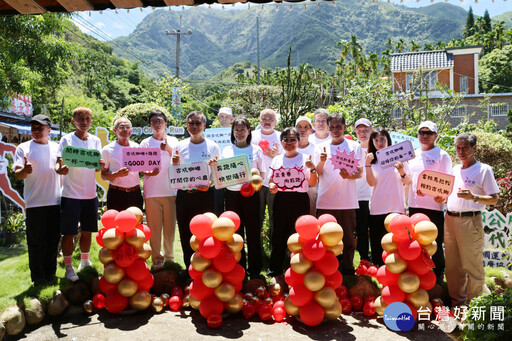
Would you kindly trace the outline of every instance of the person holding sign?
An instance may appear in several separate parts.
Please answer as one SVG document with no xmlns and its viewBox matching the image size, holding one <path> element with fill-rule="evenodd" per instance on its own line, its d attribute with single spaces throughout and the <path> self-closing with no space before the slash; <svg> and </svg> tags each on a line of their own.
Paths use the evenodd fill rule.
<svg viewBox="0 0 512 341">
<path fill-rule="evenodd" d="M 300 216 L 309 214 L 310 209 L 309 204 L 309 198 L 307 191 L 310 186 L 316 186 L 317 180 L 316 168 L 311 159 L 311 155 L 308 156 L 297 151 L 300 136 L 295 128 L 286 128 L 281 134 L 281 142 L 284 150 L 284 154 L 280 154 L 274 158 L 270 167 L 270 176 L 269 189 L 271 193 L 275 194 L 274 207 L 274 228 L 271 233 L 271 250 L 268 275 L 274 277 L 283 273 L 283 269 L 287 246 L 287 240 L 295 231 L 295 222 Z"/>
<path fill-rule="evenodd" d="M 369 147 L 365 165 L 366 171 L 366 179 L 369 185 L 373 187 L 373 191 L 370 203 L 370 239 L 372 262 L 374 264 L 383 265 L 381 239 L 387 233 L 384 224 L 386 216 L 390 213 L 405 214 L 405 198 L 404 185 L 410 184 L 411 180 L 409 169 L 407 163 L 397 162 L 390 167 L 384 168 L 378 165 L 378 159 L 375 153 L 392 145 L 390 134 L 384 128 L 380 128 L 373 131 L 370 137 Z"/>
<path fill-rule="evenodd" d="M 248 255 L 246 258 L 245 248 L 242 251 L 242 256 L 239 263 L 244 267 L 251 278 L 258 278 L 262 269 L 262 258 L 263 254 L 261 242 L 261 236 L 262 218 L 259 214 L 260 199 L 258 193 L 247 197 L 243 196 L 240 191 L 243 184 L 239 184 L 227 187 L 226 196 L 226 210 L 233 211 L 239 215 L 241 222 L 237 233 L 242 236 L 247 245 Z M 251 144 L 251 129 L 249 121 L 244 117 L 238 117 L 234 119 L 232 126 L 231 139 L 232 145 L 225 148 L 222 153 L 222 158 L 228 158 L 240 155 L 248 155 L 251 168 L 258 169 L 262 178 L 265 178 L 265 169 L 263 163 L 263 153 L 260 147 L 255 145 Z M 248 257 L 248 267 L 246 264 Z"/>
<path fill-rule="evenodd" d="M 409 214 L 424 213 L 438 227 L 438 235 L 436 240 L 438 251 L 431 257 L 435 264 L 434 272 L 439 283 L 443 282 L 445 263 L 443 248 L 444 234 L 444 215 L 443 198 L 439 197 L 426 196 L 418 187 L 418 178 L 421 172 L 425 170 L 431 170 L 447 174 L 451 174 L 452 170 L 452 164 L 451 159 L 447 152 L 434 145 L 437 138 L 437 125 L 430 121 L 420 123 L 417 134 L 421 147 L 415 151 L 416 158 L 409 161 L 409 167 L 412 181 L 409 186 L 408 196 Z"/>
<path fill-rule="evenodd" d="M 446 257 L 446 277 L 450 296 L 452 300 L 452 306 L 464 304 L 468 304 L 471 299 L 482 293 L 491 293 L 485 284 L 485 274 L 483 264 L 484 234 L 481 212 L 487 205 L 497 205 L 499 188 L 495 180 L 492 169 L 489 165 L 478 162 L 475 157 L 477 138 L 474 134 L 464 133 L 455 138 L 455 146 L 458 158 L 463 163 L 453 167 L 453 175 L 455 176 L 454 189 L 447 199 L 447 214 L 445 218 L 444 233 L 444 238 Z"/>
<path fill-rule="evenodd" d="M 58 175 L 64 175 L 63 182 L 61 205 L 61 221 L 60 226 L 62 237 L 62 248 L 66 270 L 65 277 L 73 282 L 79 279 L 72 265 L 73 239 L 78 233 L 78 223 L 80 223 L 81 234 L 80 238 L 81 260 L 78 270 L 92 265 L 89 259 L 89 254 L 91 243 L 91 232 L 97 232 L 98 210 L 98 202 L 96 190 L 95 172 L 101 169 L 78 167 L 63 164 L 63 151 L 66 146 L 94 150 L 99 154 L 101 150 L 101 142 L 99 138 L 87 133 L 92 123 L 92 112 L 89 108 L 79 107 L 73 110 L 72 122 L 76 128 L 75 132 L 67 134 L 61 138 L 57 155 L 57 161 L 54 168 Z M 99 163 L 103 170 L 104 161 L 100 159 Z"/>
<path fill-rule="evenodd" d="M 362 176 L 364 155 L 359 143 L 344 138 L 346 125 L 344 116 L 335 112 L 328 117 L 327 124 L 330 132 L 331 140 L 320 144 L 316 146 L 314 161 L 318 170 L 319 179 L 317 205 L 317 216 L 327 213 L 333 215 L 344 230 L 343 242 L 345 247 L 340 260 L 342 273 L 348 275 L 354 274 L 353 260 L 355 248 L 354 235 L 356 224 L 355 210 L 359 207 L 357 198 L 356 185 L 356 180 Z M 341 165 L 335 161 L 335 156 L 340 154 L 351 155 L 351 163 L 353 167 L 348 172 L 345 165 Z"/>
<path fill-rule="evenodd" d="M 161 148 L 161 155 L 160 166 L 149 172 L 144 172 L 144 181 L 143 190 L 146 207 L 146 217 L 148 225 L 151 231 L 150 243 L 152 251 L 152 255 L 153 269 L 157 270 L 163 268 L 163 261 L 171 261 L 174 259 L 173 248 L 175 232 L 176 218 L 176 190 L 171 189 L 167 169 L 171 162 L 171 156 L 179 141 L 174 137 L 167 135 L 167 117 L 161 110 L 154 110 L 149 113 L 148 118 L 153 134 L 151 137 L 145 139 L 141 142 L 140 147 L 147 148 Z M 162 234 L 163 236 L 163 256 L 161 252 L 162 242 Z"/>
<path fill-rule="evenodd" d="M 140 146 L 136 143 L 129 140 L 132 133 L 132 124 L 127 118 L 121 117 L 115 121 L 113 130 L 117 137 L 117 141 L 114 141 L 104 147 L 102 151 L 102 158 L 105 162 L 105 169 L 100 173 L 103 180 L 109 181 L 110 185 L 107 194 L 107 208 L 121 211 L 133 206 L 143 209 L 143 199 L 140 188 L 139 172 L 130 170 L 129 168 L 123 166 L 123 155 L 122 153 L 124 148 L 136 148 Z"/>
<path fill-rule="evenodd" d="M 57 267 L 57 256 L 60 237 L 60 204 L 61 194 L 60 177 L 53 169 L 57 159 L 58 144 L 49 140 L 48 136 L 51 130 L 51 121 L 46 115 L 36 115 L 30 120 L 32 140 L 24 142 L 17 146 L 14 158 L 14 167 L 15 177 L 19 180 L 24 180 L 24 191 L 23 196 L 25 200 L 26 216 L 26 232 L 29 262 L 32 282 L 36 285 L 47 283 L 54 280 Z"/>
<path fill-rule="evenodd" d="M 178 190 L 176 200 L 176 208 L 179 213 L 177 219 L 184 260 L 187 269 L 188 269 L 193 251 L 190 245 L 190 239 L 192 235 L 190 231 L 189 224 L 191 220 L 195 215 L 214 211 L 214 195 L 211 186 L 200 186 L 195 189 L 187 190 Z M 220 157 L 220 150 L 217 144 L 211 140 L 204 138 L 203 133 L 206 126 L 206 116 L 202 113 L 198 111 L 193 111 L 188 114 L 186 119 L 187 127 L 190 137 L 179 142 L 172 157 L 173 166 L 182 163 L 203 162 L 208 163 L 209 161 Z"/>
<path fill-rule="evenodd" d="M 295 127 L 299 133 L 300 137 L 299 143 L 297 151 L 300 153 L 308 155 L 314 155 L 315 144 L 309 140 L 313 128 L 312 127 L 311 120 L 305 116 L 301 116 L 297 118 Z M 316 186 L 311 186 L 308 191 L 308 195 L 310 200 L 310 214 L 314 216 L 316 213 L 316 208 L 317 190 Z"/>
</svg>

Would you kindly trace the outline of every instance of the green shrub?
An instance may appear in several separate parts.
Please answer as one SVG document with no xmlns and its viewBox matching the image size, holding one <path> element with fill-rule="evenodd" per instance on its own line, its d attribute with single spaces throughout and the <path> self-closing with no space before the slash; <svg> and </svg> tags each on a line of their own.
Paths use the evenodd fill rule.
<svg viewBox="0 0 512 341">
<path fill-rule="evenodd" d="M 498 134 L 478 131 L 474 131 L 477 137 L 477 147 L 475 155 L 476 159 L 481 162 L 490 165 L 493 169 L 495 177 L 500 178 L 505 177 L 512 169 L 512 142 L 503 136 Z"/>
</svg>

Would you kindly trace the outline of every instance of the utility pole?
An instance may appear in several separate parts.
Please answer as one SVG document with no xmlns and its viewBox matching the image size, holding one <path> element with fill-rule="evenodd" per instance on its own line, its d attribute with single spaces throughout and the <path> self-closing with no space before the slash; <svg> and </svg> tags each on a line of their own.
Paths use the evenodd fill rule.
<svg viewBox="0 0 512 341">
<path fill-rule="evenodd" d="M 180 28 L 177 30 L 173 30 L 172 32 L 166 31 L 166 35 L 172 35 L 177 37 L 176 46 L 176 78 L 180 79 L 179 78 L 179 74 L 180 56 L 180 45 L 181 35 L 190 35 L 193 33 L 190 29 L 186 32 L 181 32 Z"/>
<path fill-rule="evenodd" d="M 259 29 L 259 16 L 256 16 L 257 32 L 257 84 L 260 85 L 260 48 Z"/>
</svg>

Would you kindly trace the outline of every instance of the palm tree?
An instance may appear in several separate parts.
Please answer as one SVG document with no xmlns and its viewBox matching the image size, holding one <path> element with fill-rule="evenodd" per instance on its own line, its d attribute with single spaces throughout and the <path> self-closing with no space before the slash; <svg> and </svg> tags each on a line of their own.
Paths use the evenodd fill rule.
<svg viewBox="0 0 512 341">
<path fill-rule="evenodd" d="M 410 52 L 414 52 L 419 50 L 420 46 L 413 41 L 410 41 L 410 46 L 411 44 L 410 51 Z"/>
<path fill-rule="evenodd" d="M 406 46 L 406 44 L 404 40 L 402 39 L 404 38 L 399 38 L 398 41 L 395 46 L 398 51 L 398 53 L 402 53 L 402 51 Z"/>
</svg>

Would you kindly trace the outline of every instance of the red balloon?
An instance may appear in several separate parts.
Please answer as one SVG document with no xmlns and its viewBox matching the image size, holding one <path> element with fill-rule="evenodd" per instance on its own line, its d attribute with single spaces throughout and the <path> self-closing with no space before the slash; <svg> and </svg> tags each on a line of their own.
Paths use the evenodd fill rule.
<svg viewBox="0 0 512 341">
<path fill-rule="evenodd" d="M 222 318 L 221 314 L 211 314 L 207 319 L 207 326 L 213 329 L 219 328 L 222 324 Z"/>
<path fill-rule="evenodd" d="M 242 309 L 242 312 L 245 318 L 248 319 L 254 316 L 256 312 L 255 304 L 252 302 L 244 302 Z"/>
<path fill-rule="evenodd" d="M 236 264 L 234 268 L 234 269 L 229 272 L 225 273 L 222 274 L 223 278 L 223 281 L 228 282 L 236 286 L 238 283 L 242 283 L 243 280 L 245 276 L 245 272 L 244 268 L 240 265 Z"/>
<path fill-rule="evenodd" d="M 408 270 L 412 271 L 418 275 L 418 276 L 427 274 L 431 269 L 432 268 L 428 265 L 427 265 L 424 259 L 422 254 L 421 253 L 418 257 L 410 261 L 408 261 Z"/>
<path fill-rule="evenodd" d="M 105 299 L 104 295 L 100 294 L 95 294 L 93 298 L 93 303 L 94 305 L 97 309 L 101 309 L 105 307 Z"/>
<path fill-rule="evenodd" d="M 292 287 L 298 285 L 303 284 L 303 281 L 305 274 L 299 274 L 295 272 L 292 268 L 288 268 L 285 273 L 285 281 L 288 285 Z"/>
<path fill-rule="evenodd" d="M 399 244 L 398 250 L 401 257 L 408 261 L 412 260 L 416 258 L 420 255 L 422 248 L 418 241 L 406 239 L 402 241 Z"/>
<path fill-rule="evenodd" d="M 240 223 L 240 218 L 238 214 L 232 211 L 225 211 L 218 217 L 226 217 L 232 220 L 232 221 L 235 225 L 235 231 L 239 229 Z"/>
<path fill-rule="evenodd" d="M 303 247 L 303 253 L 305 257 L 312 261 L 319 261 L 326 253 L 326 248 L 322 241 L 314 239 L 309 239 L 311 240 L 307 240 Z"/>
<path fill-rule="evenodd" d="M 145 237 L 145 241 L 143 242 L 146 242 L 150 239 L 151 235 L 151 231 L 149 227 L 146 225 L 144 224 L 140 224 L 135 227 L 140 230 L 144 233 Z"/>
<path fill-rule="evenodd" d="M 329 214 L 325 213 L 327 214 L 322 214 L 322 215 L 318 217 L 318 221 L 320 226 L 322 226 L 326 223 L 328 222 L 332 222 L 337 223 L 337 221 L 335 217 L 333 215 Z"/>
<path fill-rule="evenodd" d="M 295 305 L 299 307 L 301 307 L 305 305 L 309 302 L 310 302 L 313 297 L 313 292 L 308 289 L 302 284 L 301 284 L 291 288 L 289 292 L 289 298 L 291 302 Z"/>
<path fill-rule="evenodd" d="M 229 272 L 233 270 L 237 264 L 235 257 L 227 247 L 221 247 L 221 249 L 218 255 L 214 258 L 213 259 L 213 264 L 215 268 L 219 271 L 223 273 Z"/>
<path fill-rule="evenodd" d="M 199 311 L 201 315 L 205 318 L 207 318 L 212 315 L 221 315 L 224 308 L 223 302 L 219 300 L 216 296 L 212 295 L 210 296 L 205 298 L 201 300 L 199 307 Z"/>
<path fill-rule="evenodd" d="M 393 218 L 390 223 L 390 229 L 393 234 L 393 237 L 400 241 L 409 238 L 409 232 L 412 237 L 413 231 L 413 227 L 411 219 L 405 215 L 398 215 Z"/>
<path fill-rule="evenodd" d="M 311 326 L 317 326 L 323 321 L 324 317 L 324 309 L 317 303 L 312 301 L 303 306 L 300 310 L 300 318 L 306 325 Z"/>
<path fill-rule="evenodd" d="M 336 294 L 339 299 L 346 297 L 348 292 L 346 287 L 344 285 L 340 285 L 339 287 L 335 289 Z"/>
<path fill-rule="evenodd" d="M 350 313 L 352 309 L 352 305 L 350 300 L 348 297 L 344 297 L 340 299 L 340 303 L 342 306 L 342 313 L 346 314 Z"/>
<path fill-rule="evenodd" d="M 114 222 L 118 230 L 125 233 L 130 231 L 134 229 L 137 224 L 138 219 L 137 218 L 135 214 L 130 211 L 125 210 L 120 212 L 116 215 Z"/>
<path fill-rule="evenodd" d="M 105 300 L 105 307 L 108 312 L 113 313 L 119 313 L 125 309 L 128 304 L 128 298 L 123 296 L 118 292 L 117 291 L 113 291 L 109 293 L 108 293 Z"/>
<path fill-rule="evenodd" d="M 402 291 L 398 286 L 399 285 L 390 285 L 388 286 L 387 286 L 382 289 L 382 293 L 381 295 L 384 302 L 389 305 L 390 304 L 394 302 L 403 302 L 406 296 L 405 292 Z"/>
<path fill-rule="evenodd" d="M 411 310 L 412 315 L 415 320 L 417 319 L 417 311 L 415 307 L 410 303 L 408 302 L 404 302 Z"/>
<path fill-rule="evenodd" d="M 113 209 L 109 209 L 102 215 L 101 220 L 103 226 L 108 229 L 117 227 L 116 226 L 115 223 L 115 219 L 116 217 L 119 212 L 118 211 Z"/>
<path fill-rule="evenodd" d="M 337 271 L 332 274 L 333 275 L 324 276 L 325 278 L 325 285 L 323 286 L 328 286 L 334 289 L 338 288 L 341 284 L 342 284 L 343 280 L 342 274 L 338 271 Z"/>
<path fill-rule="evenodd" d="M 318 235 L 320 228 L 318 220 L 314 216 L 310 215 L 303 215 L 298 218 L 295 223 L 295 227 L 296 231 L 300 236 L 306 240 L 313 239 Z"/>
<path fill-rule="evenodd" d="M 352 295 L 350 298 L 350 300 L 352 307 L 355 311 L 360 311 L 363 307 L 363 299 L 358 295 Z"/>
<path fill-rule="evenodd" d="M 376 276 L 377 280 L 384 286 L 392 285 L 396 285 L 400 274 L 396 274 L 391 272 L 387 269 L 385 265 L 382 265 L 378 270 Z"/>
<path fill-rule="evenodd" d="M 150 273 L 148 273 L 146 277 L 143 280 L 139 281 L 138 282 L 138 288 L 139 290 L 148 291 L 152 288 L 154 282 L 154 278 L 152 274 Z"/>
<path fill-rule="evenodd" d="M 202 239 L 212 236 L 212 227 L 213 223 L 211 219 L 207 215 L 200 214 L 193 217 L 190 222 L 189 226 L 191 231 L 197 238 Z"/>
<path fill-rule="evenodd" d="M 139 258 L 137 249 L 134 246 L 124 243 L 122 245 L 115 250 L 113 256 L 116 263 L 117 264 L 122 267 L 129 267 Z"/>
<path fill-rule="evenodd" d="M 369 268 L 371 265 L 370 261 L 365 259 L 362 260 L 361 259 L 359 265 L 363 265 L 367 268 Z"/>
<path fill-rule="evenodd" d="M 169 306 L 172 311 L 177 311 L 181 308 L 182 304 L 182 299 L 178 296 L 173 296 L 169 299 L 168 304 Z"/>
<path fill-rule="evenodd" d="M 373 265 L 371 265 L 368 269 L 368 275 L 375 278 L 377 274 L 378 269 L 377 266 Z"/>
<path fill-rule="evenodd" d="M 203 271 L 198 271 L 193 268 L 191 264 L 188 269 L 188 272 L 190 276 L 193 280 L 202 280 Z"/>
<path fill-rule="evenodd" d="M 200 241 L 199 248 L 199 252 L 202 257 L 206 258 L 211 259 L 217 256 L 221 250 L 222 244 L 223 243 L 215 238 L 215 237 L 211 236 L 209 237 L 204 239 Z"/>
<path fill-rule="evenodd" d="M 241 195 L 245 197 L 249 197 L 253 195 L 256 192 L 250 183 L 246 183 L 244 184 L 243 184 L 240 190 Z"/>
<path fill-rule="evenodd" d="M 366 266 L 362 264 L 361 264 L 356 268 L 355 273 L 356 271 L 356 275 L 366 275 L 368 274 L 368 270 Z"/>
<path fill-rule="evenodd" d="M 107 294 L 111 292 L 112 291 L 117 290 L 117 283 L 111 283 L 107 281 L 106 280 L 103 275 L 100 279 L 99 283 L 99 287 L 101 291 L 105 294 Z"/>
<path fill-rule="evenodd" d="M 382 259 L 385 264 L 385 260 L 389 254 L 388 252 L 384 250 L 382 254 Z"/>
<path fill-rule="evenodd" d="M 349 140 L 353 140 L 353 138 L 350 134 L 346 134 L 345 133 L 344 138 Z"/>
<path fill-rule="evenodd" d="M 260 148 L 261 148 L 264 153 L 268 151 L 269 149 L 270 144 L 268 140 L 264 139 L 263 139 L 261 140 L 260 140 L 258 144 Z"/>
<path fill-rule="evenodd" d="M 272 311 L 272 315 L 274 320 L 277 322 L 281 322 L 285 319 L 286 315 L 286 311 L 285 311 L 284 307 L 274 307 Z"/>
<path fill-rule="evenodd" d="M 430 218 L 426 215 L 422 213 L 415 213 L 417 214 L 413 214 L 410 218 L 413 225 L 413 226 L 417 224 L 418 222 L 423 221 L 430 221 Z"/>
<path fill-rule="evenodd" d="M 146 262 L 141 259 L 138 259 L 133 262 L 133 264 L 126 268 L 126 274 L 131 278 L 136 281 L 140 281 L 144 279 L 149 273 L 149 267 Z"/>
<path fill-rule="evenodd" d="M 105 228 L 101 228 L 97 233 L 95 239 L 96 237 L 96 241 L 101 247 L 105 247 L 105 246 L 102 239 L 103 237 L 103 235 L 107 229 Z"/>
<path fill-rule="evenodd" d="M 201 280 L 193 280 L 189 287 L 190 293 L 192 297 L 200 301 L 201 301 L 208 297 L 213 295 L 214 293 L 214 288 L 210 288 L 205 285 L 204 284 Z M 221 312 L 222 314 L 222 309 Z"/>
<path fill-rule="evenodd" d="M 427 274 L 421 275 L 419 276 L 420 284 L 420 288 L 424 289 L 425 290 L 429 290 L 435 286 L 437 278 L 436 277 L 435 273 L 431 270 L 426 273 Z"/>
<path fill-rule="evenodd" d="M 243 286 L 243 282 L 241 281 L 239 282 L 235 284 L 234 283 L 235 291 L 236 292 L 240 292 L 242 290 Z"/>
<path fill-rule="evenodd" d="M 278 300 L 274 302 L 272 308 L 273 306 L 273 309 L 280 307 L 283 308 L 285 307 L 284 302 L 284 297 L 283 295 L 283 300 Z"/>
<path fill-rule="evenodd" d="M 272 318 L 272 313 L 273 311 L 271 306 L 266 304 L 263 304 L 258 311 L 257 310 L 259 316 L 262 321 L 266 321 Z"/>
<path fill-rule="evenodd" d="M 331 253 L 325 253 L 325 254 L 320 260 L 315 262 L 315 268 L 325 276 L 331 275 L 338 270 L 339 264 L 339 262 L 335 255 Z"/>
<path fill-rule="evenodd" d="M 364 304 L 363 311 L 364 315 L 369 317 L 374 315 L 375 313 L 375 311 L 374 302 L 367 302 Z"/>
<path fill-rule="evenodd" d="M 371 295 L 369 295 L 365 297 L 364 302 L 365 303 L 370 302 L 374 302 L 376 299 L 376 297 Z"/>
</svg>

